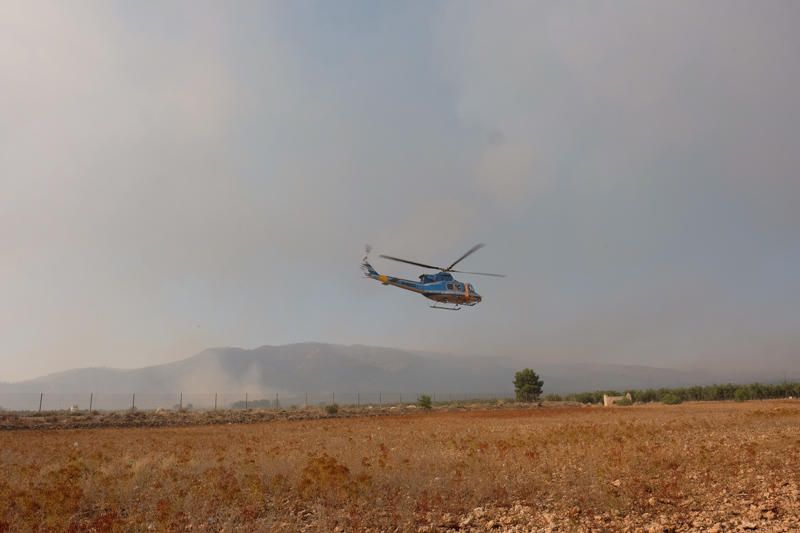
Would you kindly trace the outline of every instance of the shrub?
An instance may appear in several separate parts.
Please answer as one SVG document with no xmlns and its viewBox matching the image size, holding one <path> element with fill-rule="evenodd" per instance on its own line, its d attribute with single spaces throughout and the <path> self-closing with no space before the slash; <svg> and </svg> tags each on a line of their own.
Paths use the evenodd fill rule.
<svg viewBox="0 0 800 533">
<path fill-rule="evenodd" d="M 593 392 L 584 392 L 573 394 L 568 396 L 567 399 L 578 402 L 586 404 L 591 404 L 600 403 L 602 400 L 602 394 Z"/>
<path fill-rule="evenodd" d="M 420 408 L 427 409 L 431 409 L 432 407 L 432 401 L 430 396 L 428 395 L 420 395 L 418 399 L 417 404 Z"/>
<path fill-rule="evenodd" d="M 749 389 L 742 387 L 736 389 L 734 393 L 734 397 L 735 401 L 739 402 L 743 402 L 747 400 L 751 399 L 751 395 Z"/>
<path fill-rule="evenodd" d="M 672 405 L 682 404 L 682 399 L 676 395 L 668 392 L 661 396 L 661 400 L 663 404 Z"/>
<path fill-rule="evenodd" d="M 627 398 L 623 398 L 614 402 L 614 405 L 621 406 L 629 406 L 633 405 L 633 402 Z"/>
<path fill-rule="evenodd" d="M 257 399 L 259 400 L 238 401 L 231 404 L 231 409 L 246 409 L 269 408 L 273 407 L 271 400 L 267 399 Z M 174 408 L 177 409 L 177 406 Z"/>
<path fill-rule="evenodd" d="M 562 397 L 558 394 L 552 394 L 552 393 L 544 396 L 544 400 L 549 401 L 557 402 L 558 401 L 562 401 Z"/>
<path fill-rule="evenodd" d="M 329 404 L 325 406 L 325 412 L 329 415 L 336 415 L 338 412 L 339 408 L 338 404 L 334 403 L 333 404 Z"/>
</svg>

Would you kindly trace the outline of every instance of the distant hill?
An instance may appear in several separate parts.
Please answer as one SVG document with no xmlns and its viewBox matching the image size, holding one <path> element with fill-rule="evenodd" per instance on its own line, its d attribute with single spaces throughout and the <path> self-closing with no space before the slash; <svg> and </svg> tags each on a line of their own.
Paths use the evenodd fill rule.
<svg viewBox="0 0 800 533">
<path fill-rule="evenodd" d="M 709 383 L 709 376 L 699 373 L 641 366 L 592 363 L 546 363 L 524 358 L 460 356 L 357 345 L 350 346 L 316 343 L 302 343 L 280 346 L 263 346 L 255 349 L 227 348 L 209 349 L 181 361 L 136 369 L 90 368 L 75 369 L 17 383 L 0 383 L 0 392 L 119 393 L 125 392 L 150 393 L 175 392 L 232 392 L 247 391 L 267 393 L 298 394 L 305 392 L 366 392 L 511 393 L 514 372 L 526 366 L 533 368 L 543 377 L 546 392 L 564 393 L 590 390 L 674 386 Z"/>
</svg>

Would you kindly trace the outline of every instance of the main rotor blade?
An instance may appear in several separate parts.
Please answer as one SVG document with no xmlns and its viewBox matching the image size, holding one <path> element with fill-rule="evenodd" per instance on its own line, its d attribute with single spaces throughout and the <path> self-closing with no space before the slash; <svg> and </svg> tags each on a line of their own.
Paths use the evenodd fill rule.
<svg viewBox="0 0 800 533">
<path fill-rule="evenodd" d="M 455 265 L 476 251 L 485 246 L 484 244 L 477 244 L 449 266 L 445 271 L 451 271 Z"/>
<path fill-rule="evenodd" d="M 449 272 L 462 273 L 464 274 L 479 275 L 496 277 L 500 277 L 503 278 L 507 276 L 503 274 L 486 273 L 478 272 L 470 272 L 462 271 L 452 270 Z"/>
<path fill-rule="evenodd" d="M 392 260 L 409 264 L 425 268 L 437 270 L 443 270 L 441 267 L 424 264 L 412 261 L 394 257 L 385 255 L 380 255 L 381 258 Z"/>
</svg>

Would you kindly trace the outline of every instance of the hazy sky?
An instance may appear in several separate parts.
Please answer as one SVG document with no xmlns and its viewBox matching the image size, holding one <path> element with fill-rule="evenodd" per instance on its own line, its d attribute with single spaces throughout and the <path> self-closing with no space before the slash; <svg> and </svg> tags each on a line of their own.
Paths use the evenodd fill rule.
<svg viewBox="0 0 800 533">
<path fill-rule="evenodd" d="M 211 346 L 253 346 L 313 340 L 480 354 L 528 354 L 533 359 L 599 360 L 668 366 L 742 363 L 745 358 L 783 370 L 800 362 L 800 3 L 795 1 L 525 2 L 52 2 L 0 1 L 0 382 L 78 366 L 133 367 L 179 359 Z M 435 311 L 419 296 L 361 279 L 358 267 L 366 241 L 381 253 L 446 264 L 478 241 L 488 246 L 463 263 L 464 269 L 506 272 L 508 279 L 470 278 L 485 301 L 459 313 Z M 413 277 L 419 270 L 375 258 L 380 272 Z"/>
</svg>

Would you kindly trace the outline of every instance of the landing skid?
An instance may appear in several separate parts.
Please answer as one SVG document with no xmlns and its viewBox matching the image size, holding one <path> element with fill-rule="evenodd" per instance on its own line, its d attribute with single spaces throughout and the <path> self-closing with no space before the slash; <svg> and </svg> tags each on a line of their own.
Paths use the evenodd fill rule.
<svg viewBox="0 0 800 533">
<path fill-rule="evenodd" d="M 446 310 L 457 311 L 461 309 L 461 307 L 457 305 L 453 307 L 449 307 L 433 305 L 432 304 L 431 308 L 436 309 Z"/>
</svg>

